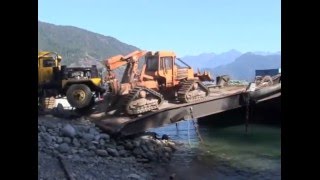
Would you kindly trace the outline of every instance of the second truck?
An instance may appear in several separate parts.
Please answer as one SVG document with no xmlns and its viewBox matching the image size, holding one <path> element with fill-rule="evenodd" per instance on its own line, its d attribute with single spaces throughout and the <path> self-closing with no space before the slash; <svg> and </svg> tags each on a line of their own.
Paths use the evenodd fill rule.
<svg viewBox="0 0 320 180">
<path fill-rule="evenodd" d="M 61 65 L 62 57 L 58 54 L 54 52 L 44 51 L 38 52 L 38 96 L 40 100 L 40 105 L 42 106 L 46 104 L 46 100 L 50 97 L 62 96 L 66 96 L 69 103 L 72 107 L 79 109 L 83 109 L 89 107 L 94 103 L 95 96 L 101 95 L 106 91 L 102 86 L 102 79 L 99 75 L 97 67 L 94 65 L 90 67 L 68 67 Z"/>
</svg>

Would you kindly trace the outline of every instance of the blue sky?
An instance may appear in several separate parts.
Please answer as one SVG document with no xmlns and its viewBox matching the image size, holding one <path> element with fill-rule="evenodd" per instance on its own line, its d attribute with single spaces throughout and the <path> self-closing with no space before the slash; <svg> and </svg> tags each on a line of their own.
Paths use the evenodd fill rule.
<svg viewBox="0 0 320 180">
<path fill-rule="evenodd" d="M 123 42 L 148 50 L 172 50 L 176 52 L 178 56 L 193 55 L 212 52 L 219 53 L 225 52 L 231 49 L 236 49 L 242 52 L 253 51 L 268 51 L 272 52 L 281 51 L 281 0 L 121 0 L 39 0 L 38 17 L 40 21 L 51 23 L 58 25 L 71 25 L 101 34 L 114 37 Z"/>
</svg>

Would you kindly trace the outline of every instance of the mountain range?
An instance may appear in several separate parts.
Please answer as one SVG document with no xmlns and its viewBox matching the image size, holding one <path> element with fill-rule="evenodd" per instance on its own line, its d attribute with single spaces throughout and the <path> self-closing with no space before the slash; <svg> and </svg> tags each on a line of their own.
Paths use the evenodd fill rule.
<svg viewBox="0 0 320 180">
<path fill-rule="evenodd" d="M 241 55 L 242 55 L 242 53 L 236 50 L 233 49 L 229 51 L 224 53 L 218 54 L 212 53 L 208 53 L 202 54 L 195 56 L 188 56 L 182 57 L 183 62 L 184 61 L 191 66 L 195 68 L 204 68 L 209 67 L 213 68 L 221 65 L 225 65 L 230 63 L 234 61 L 235 59 Z"/>
<path fill-rule="evenodd" d="M 113 55 L 124 54 L 124 55 L 140 48 L 122 42 L 113 37 L 102 35 L 79 28 L 71 26 L 62 26 L 38 21 L 38 51 L 54 51 L 62 55 L 63 59 L 62 63 L 69 66 L 84 66 L 97 65 L 100 69 L 104 68 L 102 61 Z M 268 52 L 258 51 L 242 53 L 234 49 L 220 54 L 214 53 L 205 53 L 194 56 L 187 56 L 180 58 L 196 70 L 198 69 L 210 71 L 215 75 L 229 74 L 234 79 L 239 79 L 249 80 L 254 77 L 254 71 L 257 69 L 264 69 L 277 68 L 281 67 L 281 52 Z M 121 74 L 123 69 L 122 67 L 116 74 Z"/>
<path fill-rule="evenodd" d="M 212 68 L 204 68 L 201 70 L 206 70 L 211 72 L 214 76 L 223 75 L 227 74 L 228 75 L 233 79 L 251 81 L 254 79 L 255 75 L 255 70 L 266 69 L 276 69 L 281 68 L 281 55 L 277 54 L 269 55 L 258 55 L 251 52 L 248 52 L 235 59 L 234 61 L 228 64 L 219 66 Z"/>
<path fill-rule="evenodd" d="M 126 54 L 135 50 L 138 50 L 139 48 L 122 42 L 112 37 L 99 34 L 75 27 L 71 26 L 64 26 L 56 25 L 38 21 L 38 51 L 54 51 L 61 55 L 63 59 L 62 63 L 66 65 L 73 66 L 87 66 L 93 64 L 103 67 L 99 61 L 103 60 L 111 56 L 121 54 Z"/>
</svg>

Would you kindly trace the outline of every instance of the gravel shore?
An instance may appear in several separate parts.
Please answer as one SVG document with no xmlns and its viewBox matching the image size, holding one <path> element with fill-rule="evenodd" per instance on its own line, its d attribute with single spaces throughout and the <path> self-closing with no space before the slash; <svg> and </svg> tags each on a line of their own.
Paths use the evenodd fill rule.
<svg viewBox="0 0 320 180">
<path fill-rule="evenodd" d="M 158 177 L 157 169 L 164 167 L 170 162 L 172 154 L 177 150 L 176 144 L 165 137 L 156 137 L 156 135 L 151 133 L 147 134 L 145 133 L 131 137 L 121 138 L 113 137 L 103 132 L 88 120 L 67 120 L 46 115 L 38 117 L 38 173 L 40 179 L 104 179 L 169 179 L 171 174 L 167 174 L 165 178 L 162 173 L 162 178 Z"/>
</svg>

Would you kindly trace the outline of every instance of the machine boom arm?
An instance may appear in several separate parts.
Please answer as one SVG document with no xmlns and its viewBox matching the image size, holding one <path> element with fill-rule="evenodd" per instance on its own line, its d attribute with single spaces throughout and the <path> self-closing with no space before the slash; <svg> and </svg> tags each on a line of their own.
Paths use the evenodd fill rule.
<svg viewBox="0 0 320 180">
<path fill-rule="evenodd" d="M 135 51 L 125 56 L 119 55 L 114 56 L 108 59 L 107 59 L 105 63 L 108 71 L 111 71 L 116 69 L 126 64 L 133 62 L 137 62 L 139 58 L 145 55 L 146 51 Z"/>
<path fill-rule="evenodd" d="M 137 73 L 138 69 L 138 60 L 146 54 L 146 51 L 134 51 L 129 54 L 125 56 L 119 55 L 114 56 L 106 60 L 105 63 L 107 71 L 107 73 L 105 77 L 106 82 L 108 82 L 110 88 L 112 93 L 117 94 L 119 91 L 119 81 L 117 80 L 113 71 L 119 68 L 124 65 L 126 65 L 126 68 L 122 79 L 120 83 L 130 83 L 134 80 L 133 79 Z"/>
</svg>

